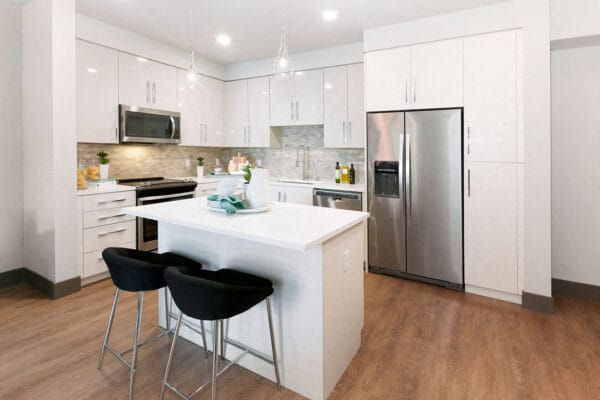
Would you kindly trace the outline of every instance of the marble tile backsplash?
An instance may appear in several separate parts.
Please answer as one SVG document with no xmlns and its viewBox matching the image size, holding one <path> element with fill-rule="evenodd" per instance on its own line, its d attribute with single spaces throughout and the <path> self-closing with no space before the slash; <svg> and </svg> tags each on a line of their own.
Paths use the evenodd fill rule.
<svg viewBox="0 0 600 400">
<path fill-rule="evenodd" d="M 306 150 L 306 173 L 311 180 L 317 177 L 321 180 L 334 180 L 335 161 L 354 163 L 358 182 L 364 182 L 365 170 L 364 153 L 363 149 L 335 149 L 323 148 L 323 126 L 302 126 L 275 128 L 280 130 L 282 146 L 269 148 L 218 148 L 190 147 L 170 145 L 98 144 L 78 143 L 78 159 L 90 161 L 97 160 L 96 153 L 101 149 L 110 154 L 110 177 L 118 179 L 126 178 L 158 176 L 173 177 L 196 176 L 196 157 L 201 156 L 205 158 L 205 175 L 212 171 L 218 157 L 225 170 L 230 159 L 239 152 L 253 162 L 260 159 L 263 167 L 268 169 L 272 178 L 302 179 L 302 164 L 296 165 L 297 146 L 303 145 Z M 190 159 L 190 166 L 186 167 L 186 159 Z M 302 151 L 297 154 L 302 160 Z"/>
</svg>

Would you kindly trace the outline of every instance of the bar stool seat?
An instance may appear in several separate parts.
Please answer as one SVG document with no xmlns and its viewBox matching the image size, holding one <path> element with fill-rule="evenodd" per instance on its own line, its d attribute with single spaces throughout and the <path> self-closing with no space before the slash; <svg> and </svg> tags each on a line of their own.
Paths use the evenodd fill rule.
<svg viewBox="0 0 600 400">
<path fill-rule="evenodd" d="M 274 334 L 270 298 L 274 291 L 272 281 L 231 269 L 222 269 L 215 271 L 202 270 L 190 268 L 174 268 L 170 267 L 165 270 L 164 276 L 176 304 L 181 311 L 175 328 L 175 332 L 159 398 L 162 400 L 167 387 L 185 399 L 189 399 L 212 382 L 212 400 L 216 399 L 217 376 L 221 374 L 247 353 L 255 354 L 264 360 L 273 364 L 278 389 L 280 389 L 280 380 Z M 200 320 L 213 321 L 213 351 L 212 378 L 187 395 L 168 383 L 168 379 L 178 333 L 181 323 L 183 314 Z M 238 343 L 223 338 L 223 321 L 246 311 L 263 301 L 266 301 L 272 352 L 272 359 L 267 359 L 261 354 Z M 223 342 L 231 344 L 245 351 L 222 370 L 218 372 L 218 353 L 217 349 L 221 348 L 221 356 L 224 356 Z"/>
<path fill-rule="evenodd" d="M 129 400 L 133 399 L 134 386 L 137 363 L 138 348 L 172 332 L 170 325 L 171 314 L 166 291 L 167 284 L 164 278 L 164 273 L 167 268 L 174 266 L 180 266 L 190 270 L 202 270 L 202 264 L 186 257 L 170 252 L 161 254 L 145 251 L 123 248 L 112 247 L 104 250 L 102 255 L 106 263 L 112 280 L 116 288 L 115 294 L 98 363 L 98 369 L 102 368 L 105 351 L 107 350 L 130 369 L 130 381 Z M 121 290 L 138 293 L 137 314 L 134 336 L 133 347 L 123 352 L 118 352 L 110 346 L 109 341 L 119 296 Z M 155 290 L 165 288 L 165 312 L 167 329 L 163 332 L 140 343 L 139 340 L 144 292 Z M 133 352 L 131 362 L 126 361 L 122 356 Z M 204 328 L 201 323 L 201 334 L 205 342 Z"/>
</svg>

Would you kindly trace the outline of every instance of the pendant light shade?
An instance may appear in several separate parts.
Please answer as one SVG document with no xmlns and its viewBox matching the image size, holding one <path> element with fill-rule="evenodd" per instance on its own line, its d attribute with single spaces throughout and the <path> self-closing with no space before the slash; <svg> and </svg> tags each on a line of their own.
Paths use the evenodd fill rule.
<svg viewBox="0 0 600 400">
<path fill-rule="evenodd" d="M 194 57 L 194 52 L 192 49 L 190 59 L 190 65 L 187 71 L 187 79 L 188 85 L 193 86 L 193 85 L 197 80 L 198 79 L 196 69 Z"/>
<path fill-rule="evenodd" d="M 282 35 L 279 50 L 276 58 L 273 64 L 273 68 L 274 74 L 283 74 L 292 73 L 294 69 L 293 64 L 288 52 L 286 31 L 285 27 L 282 30 Z"/>
</svg>

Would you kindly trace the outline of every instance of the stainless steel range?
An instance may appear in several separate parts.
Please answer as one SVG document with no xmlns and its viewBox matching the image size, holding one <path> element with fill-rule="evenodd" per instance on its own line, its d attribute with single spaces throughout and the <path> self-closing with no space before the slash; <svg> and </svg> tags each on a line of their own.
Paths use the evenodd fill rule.
<svg viewBox="0 0 600 400">
<path fill-rule="evenodd" d="M 196 182 L 170 179 L 166 179 L 162 177 L 152 177 L 148 178 L 124 179 L 117 182 L 122 185 L 133 186 L 136 188 L 136 202 L 138 206 L 193 198 L 197 184 Z M 137 249 L 149 251 L 157 250 L 158 246 L 158 223 L 152 220 L 141 218 L 137 218 Z"/>
</svg>

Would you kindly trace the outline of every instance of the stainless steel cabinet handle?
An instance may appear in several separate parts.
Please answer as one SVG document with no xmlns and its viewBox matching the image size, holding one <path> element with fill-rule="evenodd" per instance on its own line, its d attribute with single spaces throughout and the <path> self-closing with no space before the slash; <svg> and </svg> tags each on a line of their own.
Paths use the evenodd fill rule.
<svg viewBox="0 0 600 400">
<path fill-rule="evenodd" d="M 115 139 L 117 143 L 118 141 L 118 137 L 119 119 L 119 112 L 118 107 L 115 112 Z"/>
<path fill-rule="evenodd" d="M 114 202 L 122 202 L 128 200 L 125 198 L 118 198 L 120 199 L 109 200 L 97 201 L 98 206 L 99 205 L 106 204 Z"/>
<path fill-rule="evenodd" d="M 147 81 L 146 88 L 146 102 L 149 103 L 150 103 L 150 81 Z"/>
<path fill-rule="evenodd" d="M 294 102 L 292 102 L 290 103 L 291 107 L 291 120 L 294 120 Z"/>
<path fill-rule="evenodd" d="M 411 164 L 412 162 L 411 157 L 411 153 L 410 134 L 406 133 L 406 149 L 407 153 L 406 160 L 406 185 L 407 195 L 406 193 L 407 209 L 408 218 L 407 221 L 409 226 L 411 225 L 412 215 L 412 171 Z"/>
<path fill-rule="evenodd" d="M 299 103 L 300 102 L 296 101 L 296 119 L 298 122 L 299 118 Z"/>
<path fill-rule="evenodd" d="M 281 193 L 279 190 L 278 195 L 278 202 L 281 202 Z"/>
<path fill-rule="evenodd" d="M 342 125 L 343 125 L 343 142 L 345 145 L 347 141 L 346 126 L 346 121 L 343 121 Z"/>
<path fill-rule="evenodd" d="M 470 155 L 471 144 L 470 141 L 470 127 L 471 126 L 467 127 L 467 154 Z"/>
<path fill-rule="evenodd" d="M 111 231 L 97 233 L 99 237 L 104 236 L 106 236 L 112 234 L 123 232 L 127 230 L 127 228 L 123 228 L 115 230 Z"/>
<path fill-rule="evenodd" d="M 471 195 L 471 173 L 470 169 L 468 169 L 467 174 L 467 192 L 469 198 Z"/>
<path fill-rule="evenodd" d="M 416 103 L 417 101 L 416 89 L 417 85 L 417 79 L 415 74 L 414 78 L 413 89 L 413 102 Z"/>
<path fill-rule="evenodd" d="M 156 84 L 157 83 L 153 82 L 152 86 L 153 96 L 152 94 L 153 98 L 153 104 L 156 104 Z"/>
<path fill-rule="evenodd" d="M 109 215 L 98 217 L 98 220 L 104 220 L 113 218 L 117 218 L 126 216 L 126 214 L 122 213 L 120 214 Z"/>
</svg>

